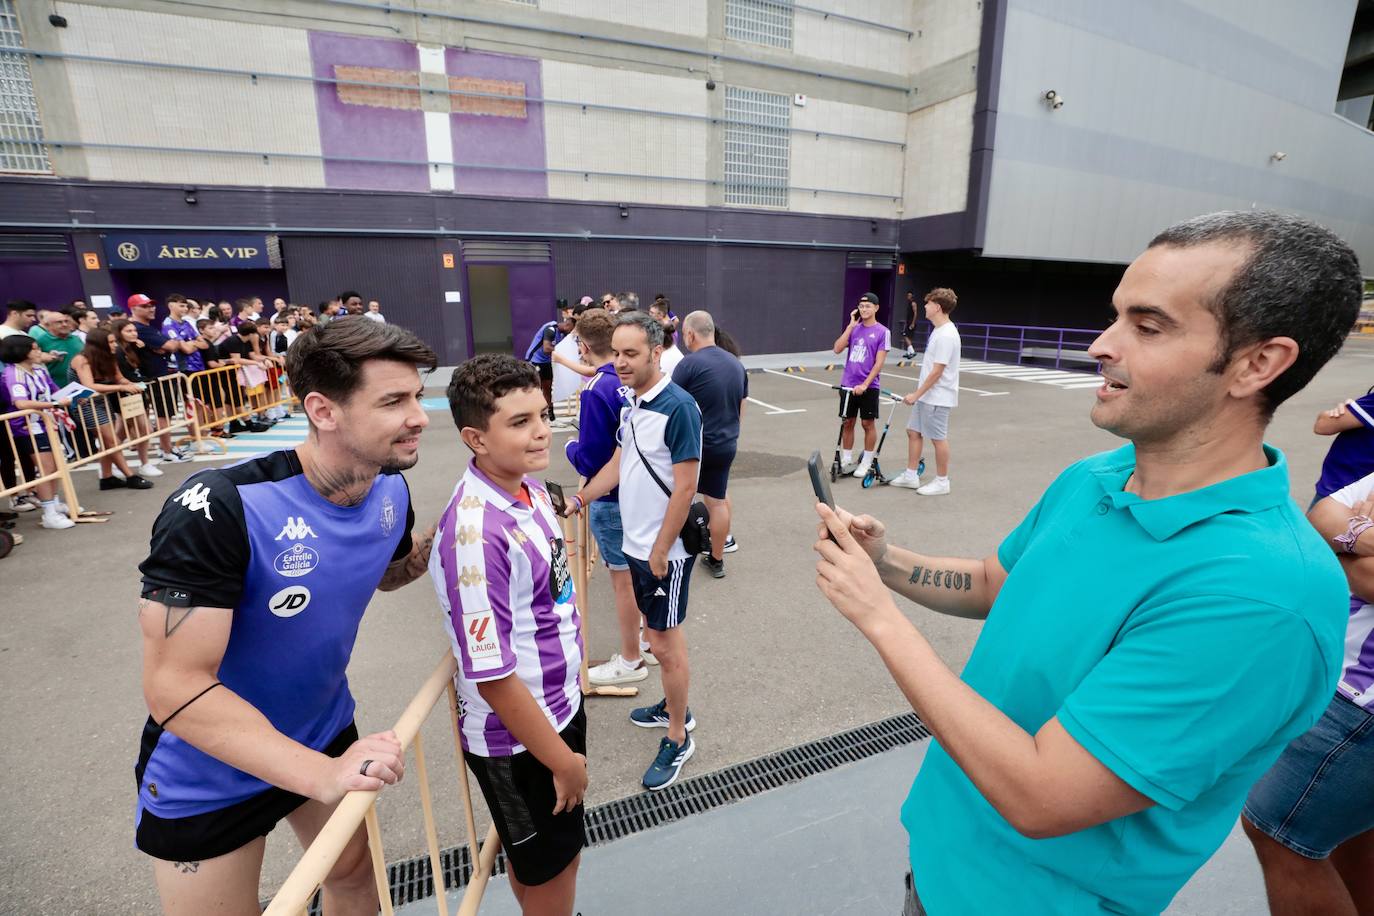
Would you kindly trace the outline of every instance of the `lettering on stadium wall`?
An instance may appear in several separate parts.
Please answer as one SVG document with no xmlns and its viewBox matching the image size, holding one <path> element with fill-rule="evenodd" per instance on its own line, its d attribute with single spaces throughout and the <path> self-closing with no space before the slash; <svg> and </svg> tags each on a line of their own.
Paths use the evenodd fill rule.
<svg viewBox="0 0 1374 916">
<path fill-rule="evenodd" d="M 111 269 L 202 269 L 206 268 L 275 269 L 282 267 L 279 239 L 276 235 L 232 233 L 194 233 L 110 233 L 103 236 L 107 262 Z"/>
</svg>

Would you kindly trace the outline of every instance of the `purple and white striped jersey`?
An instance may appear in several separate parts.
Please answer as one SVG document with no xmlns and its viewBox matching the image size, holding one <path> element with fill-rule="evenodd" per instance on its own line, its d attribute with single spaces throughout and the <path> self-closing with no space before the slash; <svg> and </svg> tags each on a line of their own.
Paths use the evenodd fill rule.
<svg viewBox="0 0 1374 916">
<path fill-rule="evenodd" d="M 1337 686 L 1338 692 L 1355 704 L 1365 708 L 1374 708 L 1374 602 L 1352 594 L 1350 604 L 1350 617 L 1347 625 L 1344 655 L 1341 676 Z M 1374 494 L 1374 474 L 1370 474 L 1331 494 L 1331 498 L 1348 508 L 1353 508 Z"/>
<path fill-rule="evenodd" d="M 464 749 L 481 757 L 510 756 L 525 750 L 480 695 L 477 684 L 517 674 L 555 729 L 561 731 L 578 711 L 582 700 L 579 673 L 584 651 L 569 562 L 558 519 L 542 486 L 527 477 L 524 482 L 533 505 L 527 506 L 498 487 L 472 463 L 458 483 L 439 525 L 429 567 L 458 664 L 459 722 Z"/>
</svg>

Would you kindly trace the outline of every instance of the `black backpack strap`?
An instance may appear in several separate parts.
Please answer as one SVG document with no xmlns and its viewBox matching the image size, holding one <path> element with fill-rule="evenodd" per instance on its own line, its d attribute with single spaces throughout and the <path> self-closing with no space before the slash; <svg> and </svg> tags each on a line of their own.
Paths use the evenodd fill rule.
<svg viewBox="0 0 1374 916">
<path fill-rule="evenodd" d="M 632 437 L 632 443 L 642 462 L 651 477 L 670 500 L 672 497 L 672 491 L 661 479 L 654 470 L 638 445 L 633 422 L 632 416 L 625 421 L 630 426 Z"/>
</svg>

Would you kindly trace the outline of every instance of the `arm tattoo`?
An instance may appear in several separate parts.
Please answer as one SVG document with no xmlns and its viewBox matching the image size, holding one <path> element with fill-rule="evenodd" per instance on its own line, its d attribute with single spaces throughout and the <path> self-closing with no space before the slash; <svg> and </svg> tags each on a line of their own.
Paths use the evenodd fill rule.
<svg viewBox="0 0 1374 916">
<path fill-rule="evenodd" d="M 164 638 L 169 638 L 185 621 L 198 608 L 193 606 L 185 608 L 175 607 L 167 607 Z"/>
<path fill-rule="evenodd" d="M 972 574 L 950 570 L 934 569 L 928 566 L 915 565 L 907 581 L 913 585 L 947 589 L 957 591 L 972 591 Z"/>
<path fill-rule="evenodd" d="M 196 874 L 201 863 L 198 861 L 191 861 L 189 862 L 174 862 L 174 867 L 182 874 Z"/>
</svg>

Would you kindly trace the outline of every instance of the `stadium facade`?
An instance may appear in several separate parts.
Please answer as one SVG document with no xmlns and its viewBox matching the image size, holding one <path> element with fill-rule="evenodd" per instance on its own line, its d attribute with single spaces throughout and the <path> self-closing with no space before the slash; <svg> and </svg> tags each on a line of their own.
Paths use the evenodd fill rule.
<svg viewBox="0 0 1374 916">
<path fill-rule="evenodd" d="M 806 351 L 827 346 L 860 292 L 877 291 L 894 326 L 893 301 L 939 284 L 959 290 L 963 322 L 1098 327 L 1122 268 L 1161 226 L 1202 211 L 1260 206 L 1303 212 L 1349 239 L 1374 274 L 1374 3 L 1216 0 L 909 0 L 239 0 L 232 4 L 168 0 L 0 0 L 0 296 L 104 304 L 137 292 L 232 298 L 247 294 L 313 304 L 349 288 L 381 300 L 387 317 L 417 330 L 452 364 L 481 349 L 521 348 L 558 299 L 625 289 L 670 295 L 676 311 L 708 307 L 750 353 Z"/>
</svg>

